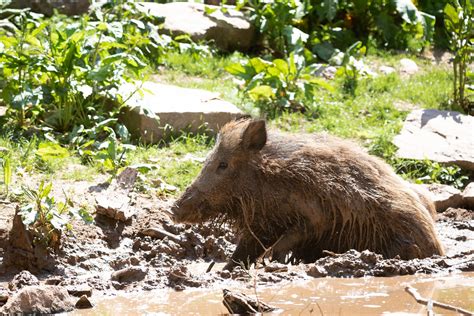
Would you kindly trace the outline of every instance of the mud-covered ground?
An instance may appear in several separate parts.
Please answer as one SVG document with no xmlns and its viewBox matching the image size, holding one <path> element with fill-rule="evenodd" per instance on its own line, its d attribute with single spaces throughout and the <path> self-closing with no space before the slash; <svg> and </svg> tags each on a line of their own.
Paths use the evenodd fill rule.
<svg viewBox="0 0 474 316">
<path fill-rule="evenodd" d="M 228 227 L 176 225 L 172 223 L 166 212 L 172 201 L 131 191 L 130 196 L 136 215 L 125 223 L 95 213 L 95 223 L 88 225 L 76 220 L 73 232 L 63 238 L 61 250 L 54 256 L 54 268 L 34 272 L 40 284 L 57 284 L 67 286 L 71 293 L 76 289 L 91 289 L 93 293 L 110 294 L 119 292 L 149 290 L 167 287 L 182 290 L 191 287 L 211 287 L 225 284 L 247 286 L 251 283 L 270 284 L 286 281 L 331 276 L 339 277 L 386 276 L 457 271 L 474 271 L 474 211 L 461 209 L 450 209 L 439 215 L 436 227 L 447 252 L 447 256 L 405 261 L 396 258 L 384 260 L 381 256 L 368 251 L 361 252 L 349 251 L 343 254 L 328 253 L 326 257 L 313 264 L 290 266 L 267 262 L 265 267 L 249 271 L 238 268 L 232 272 L 221 271 L 222 263 L 228 258 L 235 248 L 236 236 Z M 23 285 L 31 283 L 28 276 L 19 276 L 13 280 L 21 269 L 13 264 L 7 265 L 5 259 L 9 231 L 11 227 L 16 205 L 2 201 L 0 205 L 0 283 L 0 294 L 10 296 Z M 81 182 L 65 183 L 54 186 L 66 190 L 73 189 L 75 203 L 94 205 L 96 197 L 106 193 L 106 186 Z M 217 265 L 212 267 L 214 261 Z"/>
</svg>

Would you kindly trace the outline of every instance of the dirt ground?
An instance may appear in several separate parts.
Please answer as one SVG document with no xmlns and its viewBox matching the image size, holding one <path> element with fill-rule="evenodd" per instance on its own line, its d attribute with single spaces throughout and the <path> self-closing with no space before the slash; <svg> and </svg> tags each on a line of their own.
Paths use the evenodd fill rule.
<svg viewBox="0 0 474 316">
<path fill-rule="evenodd" d="M 272 263 L 251 272 L 238 268 L 231 272 L 220 270 L 221 264 L 233 253 L 237 236 L 227 227 L 176 225 L 168 218 L 167 211 L 172 201 L 131 191 L 130 198 L 137 213 L 132 219 L 123 222 L 98 214 L 94 214 L 95 222 L 89 225 L 76 220 L 73 232 L 64 238 L 61 249 L 54 257 L 54 267 L 34 272 L 40 282 L 67 286 L 91 288 L 96 293 L 109 294 L 165 288 L 172 288 L 179 291 L 191 287 L 211 287 L 221 283 L 245 284 L 252 280 L 262 284 L 274 284 L 282 281 L 331 276 L 340 277 L 387 276 L 458 271 L 474 271 L 474 211 L 461 209 L 449 209 L 438 216 L 437 229 L 446 250 L 446 256 L 406 261 L 398 259 L 383 259 L 380 255 L 367 251 L 359 252 L 352 250 L 342 254 L 330 254 L 312 264 L 293 266 Z M 11 294 L 15 291 L 7 289 L 7 285 L 22 268 L 14 265 L 7 265 L 5 259 L 8 240 L 16 205 L 0 201 L 0 280 L 0 289 Z M 107 185 L 83 182 L 60 182 L 53 186 L 67 191 L 76 204 L 95 205 L 95 199 L 106 191 Z M 210 265 L 216 261 L 216 268 Z M 59 190 L 53 194 L 60 196 Z"/>
</svg>

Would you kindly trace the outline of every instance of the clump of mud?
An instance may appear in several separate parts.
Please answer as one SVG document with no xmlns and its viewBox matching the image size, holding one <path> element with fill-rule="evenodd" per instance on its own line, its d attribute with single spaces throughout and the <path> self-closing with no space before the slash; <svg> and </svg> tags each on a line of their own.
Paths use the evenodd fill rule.
<svg viewBox="0 0 474 316">
<path fill-rule="evenodd" d="M 307 269 L 308 275 L 315 277 L 353 277 L 376 276 L 382 277 L 404 275 L 409 275 L 417 273 L 426 273 L 428 274 L 440 272 L 467 271 L 474 271 L 474 251 L 457 255 L 450 257 L 443 257 L 437 256 L 423 259 L 403 260 L 399 258 L 385 259 L 380 255 L 368 250 L 360 252 L 354 250 L 350 250 L 342 254 L 335 254 L 331 253 L 326 257 L 318 260 Z"/>
</svg>

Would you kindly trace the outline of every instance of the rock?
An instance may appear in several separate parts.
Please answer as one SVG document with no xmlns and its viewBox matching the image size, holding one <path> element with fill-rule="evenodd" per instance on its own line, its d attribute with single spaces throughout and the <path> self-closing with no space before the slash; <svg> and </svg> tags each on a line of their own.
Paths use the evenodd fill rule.
<svg viewBox="0 0 474 316">
<path fill-rule="evenodd" d="M 136 213 L 136 208 L 131 205 L 130 191 L 132 190 L 138 174 L 136 169 L 128 167 L 112 181 L 111 185 L 106 190 L 101 192 L 101 194 L 96 197 L 96 209 L 97 213 L 101 214 L 114 219 L 125 222 L 130 220 Z"/>
<path fill-rule="evenodd" d="M 78 309 L 83 309 L 92 308 L 93 306 L 93 305 L 90 301 L 86 295 L 82 295 L 78 301 L 76 302 L 75 307 Z"/>
<path fill-rule="evenodd" d="M 428 190 L 435 205 L 436 210 L 438 213 L 443 212 L 447 209 L 451 207 L 452 208 L 456 208 L 460 206 L 462 202 L 462 197 L 461 192 L 457 189 L 453 187 L 447 185 L 437 184 L 427 184 L 422 186 Z"/>
<path fill-rule="evenodd" d="M 44 1 L 32 0 L 13 0 L 9 6 L 11 8 L 21 9 L 26 8 L 31 8 L 32 11 L 43 14 L 47 16 L 52 16 L 55 9 L 62 13 L 70 16 L 75 15 L 80 15 L 88 12 L 90 4 L 90 0 L 73 0 L 75 1 L 67 0 L 48 0 Z"/>
<path fill-rule="evenodd" d="M 234 105 L 220 99 L 218 94 L 204 90 L 184 88 L 151 82 L 144 82 L 143 87 L 143 95 L 135 93 L 126 103 L 128 109 L 121 113 L 120 119 L 134 136 L 148 143 L 156 143 L 163 139 L 183 131 L 196 132 L 207 132 L 211 134 L 217 134 L 219 128 L 232 120 L 242 116 L 242 112 Z M 121 88 L 123 95 L 130 95 L 136 88 L 128 83 Z"/>
<path fill-rule="evenodd" d="M 219 49 L 226 51 L 231 51 L 236 50 L 247 51 L 254 45 L 256 37 L 256 32 L 254 27 L 247 19 L 242 12 L 236 10 L 231 7 L 226 7 L 228 12 L 224 13 L 217 7 L 207 6 L 201 3 L 181 2 L 177 2 L 162 4 L 147 2 L 141 2 L 141 10 L 148 12 L 153 16 L 164 17 L 163 32 L 174 36 L 188 34 L 192 40 L 197 42 L 202 40 L 213 41 Z M 214 11 L 210 14 L 206 13 L 206 8 Z"/>
<path fill-rule="evenodd" d="M 419 69 L 416 63 L 412 60 L 407 58 L 404 58 L 400 60 L 399 65 L 400 65 L 399 70 L 401 74 L 412 75 L 418 72 L 420 70 Z"/>
<path fill-rule="evenodd" d="M 462 206 L 471 210 L 474 210 L 474 182 L 472 182 L 467 185 L 462 194 Z"/>
<path fill-rule="evenodd" d="M 316 278 L 326 277 L 328 274 L 328 273 L 325 269 L 325 268 L 318 265 L 312 265 L 314 266 L 310 266 L 310 268 L 306 271 L 308 275 L 313 277 Z"/>
<path fill-rule="evenodd" d="M 0 117 L 4 116 L 6 115 L 7 107 L 1 106 L 0 107 Z"/>
<path fill-rule="evenodd" d="M 330 80 L 334 79 L 337 71 L 337 68 L 334 66 L 329 66 L 324 69 L 323 68 L 322 75 L 323 77 Z"/>
<path fill-rule="evenodd" d="M 9 295 L 8 291 L 4 288 L 0 286 L 0 306 L 4 305 L 8 300 L 9 299 Z"/>
<path fill-rule="evenodd" d="M 388 75 L 394 73 L 396 71 L 395 68 L 388 66 L 383 65 L 381 66 L 380 66 L 378 70 L 381 71 L 379 72 L 385 75 Z"/>
<path fill-rule="evenodd" d="M 264 271 L 269 273 L 276 272 L 287 272 L 288 270 L 288 266 L 286 265 L 273 262 L 274 263 L 268 264 L 270 265 L 265 266 Z"/>
<path fill-rule="evenodd" d="M 75 285 L 69 285 L 65 286 L 65 287 L 70 295 L 77 297 L 85 296 L 90 297 L 92 296 L 92 289 L 89 285 L 85 284 L 79 284 Z"/>
<path fill-rule="evenodd" d="M 60 286 L 44 285 L 46 286 L 28 286 L 23 288 L 9 299 L 0 311 L 0 314 L 30 313 L 47 314 L 60 313 L 72 311 L 74 308 L 74 304 L 66 289 Z"/>
<path fill-rule="evenodd" d="M 137 281 L 140 281 L 144 279 L 148 272 L 148 268 L 141 266 L 132 266 L 116 271 L 112 273 L 111 278 L 112 281 L 116 281 L 122 283 L 129 283 Z"/>
<path fill-rule="evenodd" d="M 39 285 L 39 281 L 38 278 L 25 269 L 24 271 L 22 271 L 16 275 L 14 277 L 8 284 L 8 286 L 9 290 L 13 291 L 17 291 L 22 288 L 26 286 L 28 286 Z"/>
<path fill-rule="evenodd" d="M 125 222 L 131 219 L 136 213 L 136 209 L 130 206 L 131 199 L 128 196 L 128 194 L 124 194 L 120 192 L 105 192 L 101 195 L 96 197 L 96 209 L 97 213 L 104 215 L 111 218 Z"/>
<path fill-rule="evenodd" d="M 226 307 L 230 314 L 241 314 L 245 315 L 252 314 L 268 313 L 276 310 L 276 308 L 254 298 L 250 297 L 244 293 L 232 291 L 225 289 L 223 291 L 223 303 L 225 307 Z"/>
<path fill-rule="evenodd" d="M 63 278 L 59 276 L 55 276 L 51 277 L 47 279 L 46 279 L 44 283 L 47 285 L 59 285 L 63 280 Z"/>
<path fill-rule="evenodd" d="M 394 138 L 394 144 L 398 147 L 397 156 L 401 158 L 422 160 L 427 159 L 442 163 L 452 163 L 469 170 L 474 170 L 474 117 L 465 115 L 452 111 L 424 110 L 415 110 L 410 113 L 405 122 L 401 133 Z"/>
</svg>

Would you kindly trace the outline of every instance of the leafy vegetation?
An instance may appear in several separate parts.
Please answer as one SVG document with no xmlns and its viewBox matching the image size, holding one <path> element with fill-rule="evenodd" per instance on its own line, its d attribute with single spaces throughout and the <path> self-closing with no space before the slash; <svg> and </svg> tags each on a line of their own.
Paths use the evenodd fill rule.
<svg viewBox="0 0 474 316">
<path fill-rule="evenodd" d="M 359 40 L 366 46 L 389 48 L 419 50 L 428 45 L 432 40 L 435 24 L 435 17 L 419 10 L 410 0 L 398 0 L 394 1 L 380 0 L 363 1 L 357 0 L 343 0 L 315 1 L 306 0 L 298 1 L 293 0 L 259 1 L 241 0 L 240 6 L 246 5 L 252 8 L 251 15 L 273 55 L 279 57 L 287 55 L 297 47 L 302 45 L 323 59 L 328 59 L 328 52 L 337 48 L 343 50 L 347 49 L 351 44 Z"/>
<path fill-rule="evenodd" d="M 33 244 L 40 245 L 48 249 L 56 250 L 59 249 L 62 232 L 72 231 L 72 219 L 79 218 L 88 223 L 92 222 L 93 220 L 89 213 L 83 209 L 78 209 L 74 208 L 72 202 L 68 198 L 63 202 L 56 201 L 51 195 L 52 183 L 46 184 L 42 181 L 36 191 L 23 186 L 23 192 L 29 202 L 22 206 L 19 213 L 26 228 L 33 236 Z"/>
<path fill-rule="evenodd" d="M 446 29 L 451 36 L 450 40 L 451 48 L 455 54 L 453 62 L 453 70 L 454 76 L 453 81 L 454 99 L 454 103 L 469 114 L 474 114 L 474 86 L 468 84 L 474 82 L 474 73 L 470 72 L 468 67 L 470 63 L 474 62 L 474 3 L 470 0 L 463 0 L 459 1 L 455 0 L 447 4 L 444 9 Z"/>
</svg>

